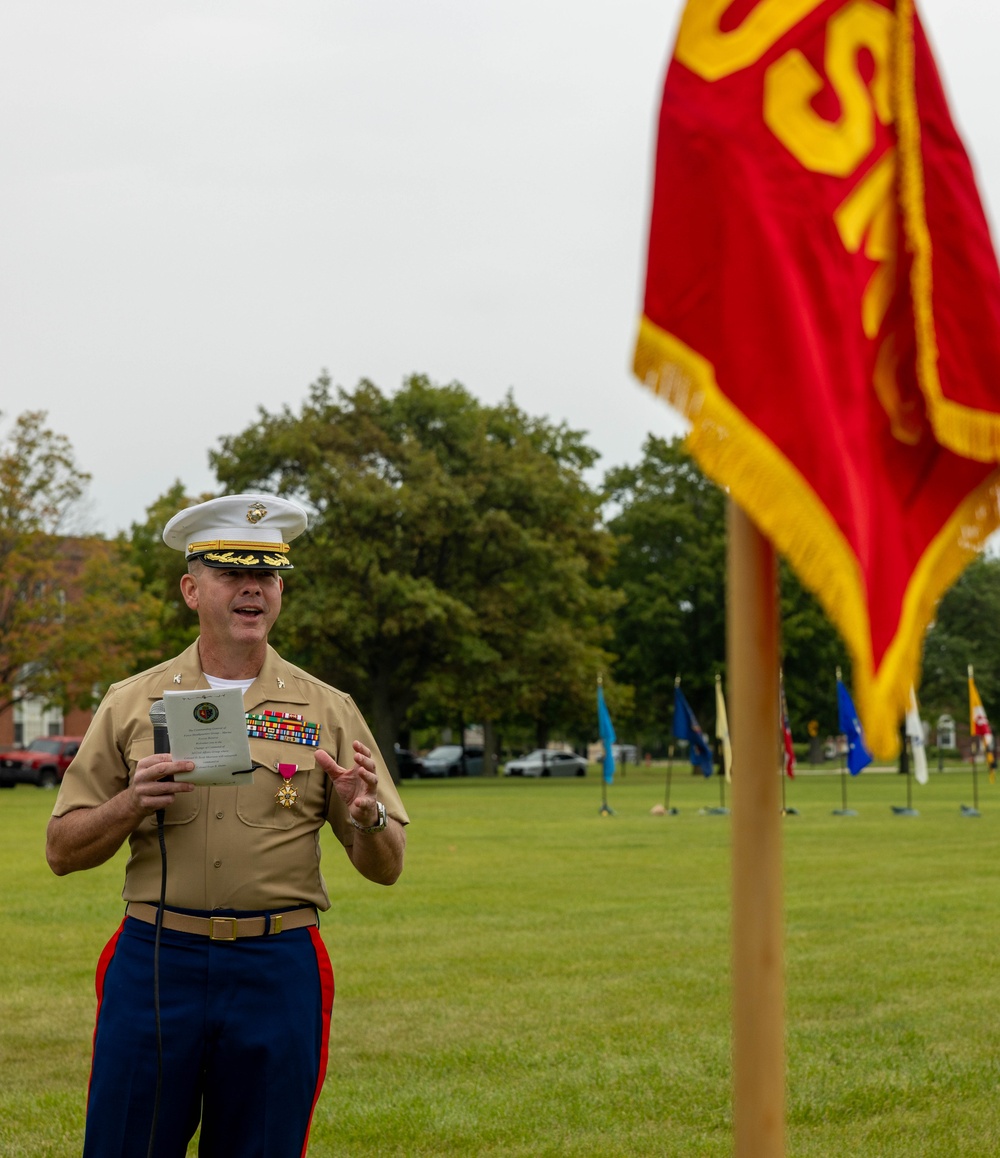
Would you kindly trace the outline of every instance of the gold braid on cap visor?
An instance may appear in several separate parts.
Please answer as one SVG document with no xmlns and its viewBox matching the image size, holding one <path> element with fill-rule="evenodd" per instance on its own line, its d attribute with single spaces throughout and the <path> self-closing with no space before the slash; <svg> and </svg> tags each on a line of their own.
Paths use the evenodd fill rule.
<svg viewBox="0 0 1000 1158">
<path fill-rule="evenodd" d="M 286 557 L 289 547 L 284 542 L 272 543 L 222 540 L 188 543 L 187 557 L 198 557 L 215 563 L 243 567 L 258 567 L 262 566 L 275 569 L 291 568 L 292 564 Z M 235 554 L 234 551 L 249 551 L 253 554 Z"/>
<path fill-rule="evenodd" d="M 239 555 L 229 551 L 224 552 L 204 552 L 194 558 L 235 567 L 278 569 L 290 569 L 292 565 L 288 559 L 281 555 L 271 555 L 259 552 L 252 554 Z"/>
<path fill-rule="evenodd" d="M 280 542 L 244 541 L 232 540 L 214 540 L 187 544 L 187 555 L 209 551 L 226 550 L 250 550 L 258 552 L 265 551 L 284 553 L 289 551 L 288 544 Z"/>
</svg>

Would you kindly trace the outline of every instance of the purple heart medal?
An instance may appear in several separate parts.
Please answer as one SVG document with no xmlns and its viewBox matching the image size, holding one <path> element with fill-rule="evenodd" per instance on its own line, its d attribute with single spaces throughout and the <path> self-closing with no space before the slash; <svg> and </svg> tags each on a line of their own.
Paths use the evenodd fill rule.
<svg viewBox="0 0 1000 1158">
<path fill-rule="evenodd" d="M 283 778 L 284 782 L 275 795 L 276 802 L 286 808 L 291 808 L 298 797 L 297 789 L 292 785 L 291 780 L 297 770 L 296 764 L 278 762 L 277 770 Z"/>
</svg>

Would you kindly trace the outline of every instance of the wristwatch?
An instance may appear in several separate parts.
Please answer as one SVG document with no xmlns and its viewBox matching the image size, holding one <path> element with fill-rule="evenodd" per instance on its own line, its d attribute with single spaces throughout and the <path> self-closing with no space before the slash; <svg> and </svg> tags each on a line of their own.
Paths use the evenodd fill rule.
<svg viewBox="0 0 1000 1158">
<path fill-rule="evenodd" d="M 350 816 L 351 824 L 360 832 L 366 834 L 374 834 L 383 831 L 387 826 L 387 816 L 384 804 L 380 801 L 376 801 L 377 813 L 377 822 L 370 826 L 361 825 L 353 816 Z"/>
</svg>

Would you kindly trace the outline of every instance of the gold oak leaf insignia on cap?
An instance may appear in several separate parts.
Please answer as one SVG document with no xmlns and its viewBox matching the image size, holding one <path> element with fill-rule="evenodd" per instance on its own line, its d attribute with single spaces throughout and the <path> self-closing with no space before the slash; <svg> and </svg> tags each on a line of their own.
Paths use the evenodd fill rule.
<svg viewBox="0 0 1000 1158">
<path fill-rule="evenodd" d="M 248 509 L 246 517 L 248 522 L 255 526 L 267 513 L 267 509 L 259 502 L 254 502 Z"/>
</svg>

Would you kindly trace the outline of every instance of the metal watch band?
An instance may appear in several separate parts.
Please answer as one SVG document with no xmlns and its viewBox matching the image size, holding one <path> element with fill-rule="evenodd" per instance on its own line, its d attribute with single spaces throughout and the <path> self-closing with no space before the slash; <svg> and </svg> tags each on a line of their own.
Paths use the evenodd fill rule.
<svg viewBox="0 0 1000 1158">
<path fill-rule="evenodd" d="M 351 823 L 359 832 L 366 834 L 373 834 L 383 831 L 387 826 L 387 816 L 385 806 L 380 800 L 376 802 L 378 818 L 376 824 L 369 826 L 363 826 L 356 821 L 353 816 L 350 817 Z"/>
</svg>

